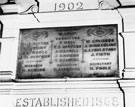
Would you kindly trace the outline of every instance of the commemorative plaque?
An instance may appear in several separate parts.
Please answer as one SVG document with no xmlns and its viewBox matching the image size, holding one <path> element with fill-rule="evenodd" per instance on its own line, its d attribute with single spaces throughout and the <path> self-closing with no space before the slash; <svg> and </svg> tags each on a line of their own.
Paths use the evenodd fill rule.
<svg viewBox="0 0 135 107">
<path fill-rule="evenodd" d="M 20 41 L 18 57 L 17 72 L 17 78 L 20 79 L 44 78 L 67 78 L 65 77 L 74 78 L 81 78 L 104 77 L 119 77 L 118 64 L 118 48 L 117 29 L 117 25 L 97 25 L 95 26 L 85 26 L 63 27 L 48 28 L 26 29 L 21 29 L 20 32 Z"/>
</svg>

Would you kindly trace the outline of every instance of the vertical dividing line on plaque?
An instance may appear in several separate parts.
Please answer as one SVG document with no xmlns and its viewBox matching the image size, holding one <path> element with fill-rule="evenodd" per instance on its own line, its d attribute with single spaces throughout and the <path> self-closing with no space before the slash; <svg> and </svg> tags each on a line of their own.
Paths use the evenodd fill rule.
<svg viewBox="0 0 135 107">
<path fill-rule="evenodd" d="M 51 40 L 51 55 L 50 64 L 54 63 L 53 62 L 52 60 L 52 56 L 53 52 L 52 54 L 53 48 L 53 40 Z"/>
<path fill-rule="evenodd" d="M 82 64 L 84 61 L 84 39 L 82 39 Z"/>
</svg>

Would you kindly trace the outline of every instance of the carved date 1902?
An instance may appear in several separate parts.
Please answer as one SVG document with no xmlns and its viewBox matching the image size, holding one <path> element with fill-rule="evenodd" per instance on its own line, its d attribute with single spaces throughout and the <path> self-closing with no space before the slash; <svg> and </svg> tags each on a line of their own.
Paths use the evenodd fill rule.
<svg viewBox="0 0 135 107">
<path fill-rule="evenodd" d="M 71 2 L 67 3 L 55 3 L 55 9 L 53 10 L 58 11 L 65 11 L 68 10 L 66 11 L 77 10 L 82 10 L 83 8 L 83 2 L 78 2 L 76 3 Z"/>
</svg>

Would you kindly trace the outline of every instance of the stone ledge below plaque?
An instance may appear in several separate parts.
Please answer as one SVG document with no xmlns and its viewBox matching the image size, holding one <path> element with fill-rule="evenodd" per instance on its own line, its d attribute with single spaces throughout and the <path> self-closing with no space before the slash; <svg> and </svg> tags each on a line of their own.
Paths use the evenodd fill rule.
<svg viewBox="0 0 135 107">
<path fill-rule="evenodd" d="M 12 82 L 0 82 L 0 96 L 3 95 L 10 95 L 13 87 L 14 85 L 14 83 Z"/>
<path fill-rule="evenodd" d="M 4 83 L 1 84 L 2 90 L 7 90 L 7 89 L 13 93 L 10 94 L 32 94 L 55 93 L 64 93 L 69 91 L 70 92 L 76 93 L 77 92 L 81 91 L 81 92 L 85 91 L 89 92 L 91 91 L 96 92 L 100 91 L 104 92 L 108 91 L 106 92 L 113 92 L 111 91 L 115 92 L 120 91 L 119 87 L 117 83 L 117 80 L 101 80 L 103 81 L 99 80 L 95 80 L 91 81 L 76 81 L 72 82 L 74 81 L 66 82 L 20 82 L 22 83 L 18 82 L 13 83 L 15 82 L 8 83 L 10 82 Z"/>
</svg>

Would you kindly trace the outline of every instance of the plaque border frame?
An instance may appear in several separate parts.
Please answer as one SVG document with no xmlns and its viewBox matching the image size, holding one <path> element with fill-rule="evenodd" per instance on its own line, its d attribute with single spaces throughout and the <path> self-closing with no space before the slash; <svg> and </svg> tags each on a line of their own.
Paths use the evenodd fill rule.
<svg viewBox="0 0 135 107">
<path fill-rule="evenodd" d="M 87 78 L 83 77 L 71 78 L 70 77 L 63 78 L 53 77 L 49 78 L 45 77 L 39 78 L 32 78 L 34 77 L 30 78 L 22 78 L 24 79 L 18 78 L 17 76 L 17 72 L 18 72 L 16 67 L 16 79 L 24 80 L 23 79 L 29 80 L 35 79 L 38 80 L 36 79 L 41 79 L 47 81 L 45 80 L 51 79 L 48 81 L 54 80 L 52 79 L 56 80 L 55 79 L 57 80 L 64 79 L 68 80 L 67 79 L 68 78 L 69 81 L 71 79 L 72 80 L 76 80 L 78 78 L 79 79 L 84 78 L 81 80 L 85 80 L 89 79 L 87 80 L 91 79 L 95 79 L 96 81 L 96 78 L 106 78 L 104 79 L 109 78 L 120 78 L 119 65 L 119 50 L 118 43 L 119 45 L 118 36 L 118 25 L 116 24 L 102 24 L 100 25 L 86 25 L 82 26 L 84 25 L 76 26 L 68 26 L 64 27 L 66 26 L 58 27 L 51 27 L 47 28 L 49 27 L 43 28 L 45 27 L 39 28 L 33 28 L 23 29 L 19 29 L 20 34 L 21 34 L 21 30 L 33 30 L 36 29 L 36 30 L 40 29 L 38 30 L 43 29 L 53 29 L 57 28 L 55 29 L 60 28 L 67 28 L 74 27 L 72 28 L 77 27 L 87 27 L 102 26 L 115 26 L 116 30 L 116 34 L 115 37 L 116 35 L 117 47 L 116 45 L 117 49 L 117 58 L 116 56 L 117 60 L 116 58 L 117 62 L 117 69 L 118 71 L 116 72 L 119 72 L 119 76 L 117 77 L 85 77 Z M 21 43 L 20 45 L 21 41 L 21 35 L 19 35 L 19 42 L 20 42 L 18 46 L 18 52 L 20 47 Z M 18 62 L 18 57 L 17 59 L 17 64 Z M 19 52 L 18 55 L 19 57 Z M 18 68 L 18 63 L 17 66 Z"/>
</svg>

